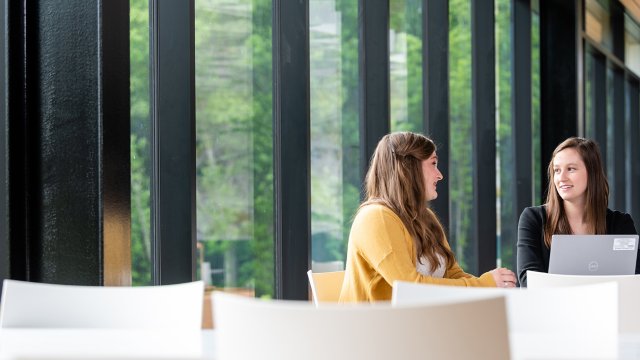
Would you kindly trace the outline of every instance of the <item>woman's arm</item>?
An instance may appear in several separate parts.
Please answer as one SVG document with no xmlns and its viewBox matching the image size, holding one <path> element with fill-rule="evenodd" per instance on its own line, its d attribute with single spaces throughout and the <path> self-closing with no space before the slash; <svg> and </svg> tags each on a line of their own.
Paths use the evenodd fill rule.
<svg viewBox="0 0 640 360">
<path fill-rule="evenodd" d="M 519 220 L 518 229 L 517 252 L 517 274 L 521 286 L 526 288 L 527 282 L 527 276 L 526 272 L 530 270 L 542 272 L 548 272 L 544 265 L 542 257 L 542 246 L 545 246 L 542 239 L 543 233 L 543 227 L 542 214 L 538 213 L 532 208 L 526 208 L 522 213 Z"/>
<path fill-rule="evenodd" d="M 357 234 L 353 234 L 356 245 L 372 267 L 381 275 L 388 284 L 392 285 L 394 281 L 399 280 L 411 282 L 465 286 L 496 286 L 491 274 L 487 273 L 478 278 L 474 277 L 446 278 L 437 278 L 419 274 L 416 269 L 412 240 L 402 222 L 391 210 L 381 206 L 376 206 L 362 210 L 357 219 L 358 224 L 354 223 L 357 227 Z"/>
</svg>

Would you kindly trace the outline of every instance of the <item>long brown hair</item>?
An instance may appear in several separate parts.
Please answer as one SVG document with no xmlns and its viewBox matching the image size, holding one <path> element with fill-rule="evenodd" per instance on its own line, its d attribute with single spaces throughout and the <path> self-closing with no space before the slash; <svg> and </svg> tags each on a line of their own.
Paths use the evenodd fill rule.
<svg viewBox="0 0 640 360">
<path fill-rule="evenodd" d="M 438 268 L 441 264 L 438 254 L 445 258 L 445 267 L 454 263 L 454 256 L 451 250 L 445 245 L 447 240 L 442 225 L 433 211 L 428 208 L 427 196 L 422 168 L 422 161 L 427 159 L 437 150 L 433 141 L 423 135 L 409 132 L 396 132 L 384 136 L 377 145 L 368 170 L 365 181 L 365 200 L 361 206 L 374 203 L 383 205 L 389 208 L 400 217 L 414 241 L 415 250 L 419 261 L 422 255 L 428 259 L 432 271 Z"/>
<path fill-rule="evenodd" d="M 559 144 L 554 151 L 548 167 L 548 184 L 546 204 L 546 223 L 544 229 L 544 241 L 547 246 L 551 247 L 551 238 L 553 234 L 568 234 L 572 233 L 564 208 L 564 201 L 557 192 L 553 179 L 554 175 L 553 160 L 559 152 L 568 148 L 574 148 L 581 157 L 585 165 L 587 174 L 586 201 L 585 205 L 584 220 L 588 225 L 590 233 L 597 234 L 606 234 L 606 214 L 608 205 L 609 187 L 602 161 L 598 144 L 593 140 L 577 137 L 571 137 Z"/>
</svg>

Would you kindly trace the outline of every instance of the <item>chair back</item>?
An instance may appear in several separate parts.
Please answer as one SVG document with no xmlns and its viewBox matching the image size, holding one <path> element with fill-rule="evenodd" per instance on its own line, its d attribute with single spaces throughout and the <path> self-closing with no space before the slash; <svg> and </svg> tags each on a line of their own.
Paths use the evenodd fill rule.
<svg viewBox="0 0 640 360">
<path fill-rule="evenodd" d="M 598 276 L 576 275 L 565 275 L 553 274 L 531 271 L 527 271 L 527 286 L 532 289 L 570 286 L 601 283 L 606 282 L 616 282 L 618 286 L 619 332 L 623 333 L 640 333 L 640 311 L 637 306 L 640 302 L 640 275 L 616 275 Z"/>
<path fill-rule="evenodd" d="M 344 262 L 340 260 L 334 261 L 325 261 L 327 262 L 312 261 L 311 270 L 316 273 L 327 272 L 343 271 L 345 269 Z"/>
<path fill-rule="evenodd" d="M 393 288 L 392 303 L 397 306 L 437 301 L 455 301 L 461 299 L 476 299 L 489 296 L 503 295 L 506 299 L 509 328 L 512 340 L 512 350 L 515 357 L 536 358 L 544 358 L 550 354 L 554 357 L 604 358 L 615 357 L 618 351 L 617 334 L 617 285 L 613 282 L 593 285 L 577 286 L 572 288 L 532 289 L 471 288 L 420 284 L 396 281 Z M 544 341 L 544 346 L 539 342 L 531 341 L 532 337 Z"/>
<path fill-rule="evenodd" d="M 345 271 L 340 271 L 317 273 L 310 270 L 307 273 L 312 293 L 312 295 L 315 305 L 318 306 L 322 302 L 338 302 L 345 274 Z"/>
<path fill-rule="evenodd" d="M 336 305 L 328 305 L 317 308 L 308 302 L 277 300 L 268 301 L 241 297 L 223 293 L 214 293 L 213 304 L 216 317 L 216 341 L 217 359 L 266 359 L 297 360 L 302 358 L 310 360 L 324 359 L 509 359 L 508 337 L 504 297 L 497 297 L 447 304 L 436 303 L 427 305 L 392 307 L 389 303 Z M 492 332 L 486 331 L 488 323 L 491 325 Z"/>
<path fill-rule="evenodd" d="M 204 286 L 202 281 L 173 285 L 133 287 L 113 287 L 62 285 L 38 283 L 10 280 L 4 280 L 0 310 L 0 328 L 126 328 L 130 329 L 143 328 L 200 329 L 202 324 L 202 315 Z"/>
</svg>

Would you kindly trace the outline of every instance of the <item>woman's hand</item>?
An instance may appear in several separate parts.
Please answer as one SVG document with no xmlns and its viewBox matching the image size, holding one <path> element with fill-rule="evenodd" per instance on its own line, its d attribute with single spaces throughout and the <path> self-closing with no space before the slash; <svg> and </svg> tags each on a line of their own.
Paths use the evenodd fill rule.
<svg viewBox="0 0 640 360">
<path fill-rule="evenodd" d="M 516 277 L 514 273 L 510 270 L 506 268 L 497 268 L 489 272 L 492 274 L 492 275 L 497 287 L 504 288 L 512 288 L 516 286 Z"/>
</svg>

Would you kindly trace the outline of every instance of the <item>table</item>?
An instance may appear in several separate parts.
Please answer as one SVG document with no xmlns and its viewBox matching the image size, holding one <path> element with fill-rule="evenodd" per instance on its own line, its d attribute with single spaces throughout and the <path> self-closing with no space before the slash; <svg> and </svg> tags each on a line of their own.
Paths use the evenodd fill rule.
<svg viewBox="0 0 640 360">
<path fill-rule="evenodd" d="M 0 359 L 142 359 L 203 359 L 210 360 L 214 358 L 215 338 L 213 330 L 178 331 L 172 330 L 109 329 L 0 329 Z"/>
<path fill-rule="evenodd" d="M 199 331 L 95 329 L 0 329 L 0 359 L 26 360 L 67 359 L 181 359 L 215 360 L 215 330 L 205 330 Z M 513 359 L 519 360 L 528 359 L 584 359 L 584 354 L 574 356 L 568 352 L 566 347 L 561 346 L 562 340 L 549 341 L 548 336 L 544 334 L 511 334 L 512 350 Z M 640 359 L 640 333 L 618 335 L 618 359 Z"/>
</svg>

